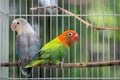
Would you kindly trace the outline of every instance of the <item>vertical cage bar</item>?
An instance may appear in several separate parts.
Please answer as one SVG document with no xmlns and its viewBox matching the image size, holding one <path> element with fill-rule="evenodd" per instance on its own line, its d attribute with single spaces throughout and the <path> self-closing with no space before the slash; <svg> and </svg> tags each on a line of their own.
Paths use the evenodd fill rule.
<svg viewBox="0 0 120 80">
<path fill-rule="evenodd" d="M 70 16 L 68 16 L 68 29 L 70 29 L 70 28 L 71 24 L 70 26 L 71 21 L 70 20 Z M 68 50 L 68 63 L 70 63 L 70 50 Z M 70 12 L 70 8 L 71 4 L 70 6 L 70 0 L 68 0 L 68 9 Z M 70 68 L 68 68 L 68 76 L 70 80 Z"/>
<path fill-rule="evenodd" d="M 52 22 L 53 20 L 52 11 L 50 11 L 50 16 L 51 14 L 50 19 L 50 40 L 52 40 L 53 35 L 52 34 L 53 30 L 51 29 L 53 28 L 52 24 L 53 26 Z M 51 80 L 52 76 L 52 68 L 50 68 L 50 80 Z M 52 5 L 52 1 L 50 0 L 50 5 Z M 52 10 L 52 8 L 49 9 Z"/>
<path fill-rule="evenodd" d="M 33 17 L 34 13 L 32 9 L 32 15 L 31 16 L 32 20 L 31 18 L 32 22 L 32 25 L 31 25 L 33 29 L 34 27 L 33 28 L 34 24 L 34 15 Z M 32 79 L 34 76 L 33 71 L 34 73 L 34 67 L 32 70 Z M 34 1 L 32 0 L 31 5 L 31 7 L 33 7 Z"/>
<path fill-rule="evenodd" d="M 114 56 L 113 54 L 113 60 L 116 60 L 116 31 L 114 31 L 113 34 L 114 38 L 113 39 L 114 49 L 113 47 L 113 52 Z M 113 3 L 114 6 L 113 11 L 114 14 L 113 14 L 115 17 L 116 10 L 115 6 L 116 4 L 116 0 L 114 0 Z M 113 73 L 114 71 L 114 78 L 116 78 L 116 74 L 117 72 L 116 68 L 118 67 L 114 66 L 113 69 L 114 67 L 113 71 L 114 69 Z M 115 22 L 114 25 L 115 26 L 116 26 Z"/>
<path fill-rule="evenodd" d="M 40 17 L 38 16 L 37 20 L 38 18 L 38 31 L 39 29 L 38 34 L 40 38 L 41 33 L 40 26 Z M 39 65 L 38 70 L 38 80 L 40 77 L 41 73 L 39 72 L 41 72 L 40 68 L 41 69 Z M 40 6 L 39 0 L 38 0 L 38 4 L 36 5 Z M 40 15 L 40 12 L 38 10 L 38 15 Z M 40 39 L 40 45 L 41 43 L 41 37 Z"/>
<path fill-rule="evenodd" d="M 19 14 L 20 16 L 19 17 L 21 18 L 21 14 L 22 16 L 21 11 L 21 0 L 19 0 Z M 21 79 L 22 75 L 21 70 L 19 70 L 20 75 L 19 76 Z M 14 43 L 15 43 L 15 42 L 14 41 Z M 20 69 L 20 68 L 19 67 L 19 69 Z"/>
<path fill-rule="evenodd" d="M 2 61 L 2 57 L 1 59 L 2 54 L 1 53 L 2 53 L 1 49 L 2 51 L 1 47 L 2 49 L 2 45 L 0 45 L 0 60 L 0 64 Z M 0 17 L 2 17 L 1 6 L 2 0 L 0 0 Z M 0 65 L 0 80 L 2 77 L 2 67 Z M 0 44 L 2 43 L 2 33 L 0 35 Z M 0 18 L 0 24 L 2 24 L 2 20 Z M 0 32 L 2 32 L 2 28 L 1 26 L 0 28 Z"/>
<path fill-rule="evenodd" d="M 84 62 L 88 62 L 88 31 L 87 27 L 89 26 L 86 26 L 86 53 L 85 51 L 86 57 L 86 61 Z M 88 12 L 87 6 L 88 8 L 87 4 L 87 1 L 85 1 L 85 5 L 86 9 L 85 7 L 86 11 L 85 9 L 86 13 L 85 14 L 89 13 Z M 86 68 L 86 79 L 88 76 L 88 68 Z M 86 17 L 85 21 L 88 22 L 87 17 Z"/>
<path fill-rule="evenodd" d="M 99 31 L 97 31 L 96 39 L 97 37 L 96 41 L 97 39 L 96 43 L 97 41 L 97 50 L 96 55 L 98 55 L 94 57 L 98 57 L 96 58 L 97 60 L 95 61 L 99 62 L 99 57 L 100 59 L 99 52 Z M 99 68 L 97 68 L 97 76 L 95 77 L 99 77 Z M 98 26 L 99 24 L 99 18 L 100 16 L 98 16 L 100 15 L 96 16 L 98 21 L 97 24 Z M 99 10 L 96 11 L 99 13 Z M 94 7 L 95 7 L 95 6 L 94 5 Z M 101 16 L 101 17 L 102 17 L 103 16 Z"/>
<path fill-rule="evenodd" d="M 64 31 L 64 16 L 62 16 L 62 34 Z M 62 69 L 62 80 L 64 79 L 64 69 Z M 64 0 L 62 0 L 62 8 L 66 8 L 64 6 Z M 62 12 L 62 15 L 64 15 L 64 12 Z M 64 59 L 62 61 L 64 64 Z"/>
<path fill-rule="evenodd" d="M 74 63 L 76 63 L 76 43 L 74 46 Z M 74 14 L 76 14 L 76 0 L 74 0 Z M 76 30 L 76 18 L 74 18 L 74 30 Z M 76 68 L 74 68 L 74 77 L 76 80 Z"/>
<path fill-rule="evenodd" d="M 99 52 L 99 39 L 100 41 L 99 36 L 99 31 L 97 31 L 97 38 L 96 36 L 97 40 L 97 56 L 96 56 L 97 58 L 97 62 L 99 62 L 99 57 L 100 59 Z M 97 68 L 97 77 L 99 77 L 99 68 Z M 97 18 L 99 17 L 98 15 Z M 98 23 L 97 22 L 97 24 L 98 24 Z"/>
<path fill-rule="evenodd" d="M 103 37 L 102 41 L 103 45 L 103 61 L 105 61 L 105 35 L 104 31 L 102 35 Z M 105 77 L 105 67 L 103 67 L 103 77 Z M 103 18 L 103 28 L 105 24 L 104 23 L 104 15 Z M 102 14 L 104 14 L 104 9 L 102 9 Z M 104 1 L 105 0 L 102 0 L 102 4 Z M 104 7 L 104 4 L 101 5 Z"/>
<path fill-rule="evenodd" d="M 47 20 L 45 15 L 44 18 L 44 44 L 46 44 L 46 20 Z M 44 80 L 46 77 L 46 67 L 44 67 Z M 46 9 L 44 9 L 44 16 L 46 13 Z M 45 4 L 45 0 L 44 0 L 44 4 Z"/>
<path fill-rule="evenodd" d="M 91 30 L 91 62 L 95 61 L 93 60 L 94 56 L 93 58 L 94 53 L 93 55 L 94 51 L 93 53 L 94 50 L 93 49 L 94 46 L 93 41 L 93 35 L 94 33 L 92 27 Z M 94 73 L 93 75 L 94 71 L 94 68 L 91 68 L 91 79 L 95 78 L 94 77 Z M 93 10 L 94 8 L 92 5 L 91 9 Z M 91 0 L 91 2 L 92 4 L 94 0 Z M 93 21 L 90 23 L 93 24 Z"/>
<path fill-rule="evenodd" d="M 107 37 L 108 41 L 107 39 L 108 43 L 107 42 L 108 46 L 107 44 L 108 47 L 108 52 L 107 50 L 108 57 L 108 61 L 111 60 L 110 57 L 110 35 L 111 31 L 108 32 L 107 30 L 107 34 L 108 36 Z M 110 80 L 110 67 L 108 67 L 108 76 Z M 110 9 L 110 0 L 108 0 L 108 9 Z M 110 21 L 110 16 L 108 18 Z M 111 26 L 109 24 L 106 26 Z M 112 16 L 113 16 L 113 15 L 112 14 Z M 108 33 L 109 33 L 110 34 L 108 34 Z"/>
<path fill-rule="evenodd" d="M 21 18 L 21 0 L 19 0 L 19 8 L 20 14 L 19 12 Z"/>
<path fill-rule="evenodd" d="M 58 36 L 58 30 L 59 32 L 58 23 L 58 17 L 59 19 L 58 14 L 58 10 L 57 8 L 56 17 L 56 36 Z M 55 74 L 56 78 L 60 77 L 58 75 L 58 68 L 56 68 L 56 76 Z M 58 4 L 57 3 L 57 5 L 58 5 Z"/>
<path fill-rule="evenodd" d="M 15 32 L 13 32 L 13 52 L 12 61 L 15 62 Z M 13 16 L 14 14 L 13 19 L 15 19 L 15 17 L 16 13 L 15 15 L 16 11 L 15 9 L 16 3 L 15 5 L 16 1 L 14 0 L 13 1 Z M 12 77 L 15 77 L 15 67 L 12 68 L 12 74 L 13 72 Z"/>
<path fill-rule="evenodd" d="M 82 56 L 83 53 L 82 48 L 83 50 L 82 45 L 82 40 L 81 38 L 80 41 L 80 62 L 84 61 L 82 60 L 83 58 L 82 59 L 83 54 Z M 80 37 L 82 38 L 82 23 L 80 21 Z M 80 0 L 80 14 L 82 14 L 82 0 Z M 81 77 L 83 73 L 83 69 L 81 67 L 80 72 Z M 81 16 L 80 15 L 80 17 L 81 17 Z"/>
<path fill-rule="evenodd" d="M 7 54 L 6 58 L 7 56 L 7 62 L 9 62 L 9 0 L 5 0 L 6 6 L 6 11 L 8 15 L 7 14 L 6 18 L 5 22 L 6 21 L 5 23 L 7 27 L 6 32 L 6 37 L 7 35 L 6 42 L 6 56 Z M 7 68 L 7 73 L 6 71 L 7 75 L 7 79 L 9 76 L 9 68 Z"/>
<path fill-rule="evenodd" d="M 28 15 L 28 9 L 27 11 L 28 7 L 28 0 L 25 0 L 26 6 L 26 11 L 25 9 L 26 13 L 25 11 L 26 15 L 27 15 Z M 26 17 L 27 20 L 27 16 L 26 16 Z"/>
</svg>

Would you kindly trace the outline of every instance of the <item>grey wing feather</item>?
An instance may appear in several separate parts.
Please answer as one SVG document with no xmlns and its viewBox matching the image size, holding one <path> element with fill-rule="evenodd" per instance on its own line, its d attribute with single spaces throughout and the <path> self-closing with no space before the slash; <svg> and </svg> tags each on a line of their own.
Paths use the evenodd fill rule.
<svg viewBox="0 0 120 80">
<path fill-rule="evenodd" d="M 40 40 L 37 34 L 36 33 L 30 36 L 32 37 L 30 38 L 28 43 L 29 45 L 28 44 L 29 48 L 29 55 L 33 58 L 38 52 L 40 48 Z"/>
<path fill-rule="evenodd" d="M 36 33 L 33 34 L 29 35 L 31 34 L 21 35 L 20 34 L 17 38 L 16 43 L 16 47 L 18 48 L 16 48 L 18 56 L 19 56 L 19 59 L 26 59 L 24 58 L 28 59 L 26 58 L 31 58 L 37 54 L 40 48 L 40 42 L 39 38 Z"/>
<path fill-rule="evenodd" d="M 23 35 L 18 35 L 16 39 L 16 48 L 17 54 L 20 60 L 25 59 L 25 57 L 28 52 L 28 40 L 27 36 L 22 34 Z"/>
<path fill-rule="evenodd" d="M 31 68 L 26 68 L 28 69 L 24 68 L 30 61 L 38 52 L 40 48 L 40 42 L 39 38 L 35 32 L 32 34 L 28 33 L 30 34 L 26 34 L 18 35 L 16 41 L 16 48 L 17 54 L 19 58 L 21 61 L 21 68 L 22 74 L 28 77 L 32 76 L 31 75 Z"/>
</svg>

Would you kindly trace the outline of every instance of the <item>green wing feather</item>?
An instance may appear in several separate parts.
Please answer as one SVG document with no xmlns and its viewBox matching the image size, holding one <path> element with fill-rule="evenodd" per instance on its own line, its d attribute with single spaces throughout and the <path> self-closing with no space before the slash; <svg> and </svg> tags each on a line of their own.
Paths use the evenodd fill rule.
<svg viewBox="0 0 120 80">
<path fill-rule="evenodd" d="M 59 64 L 61 59 L 66 55 L 68 50 L 66 46 L 61 42 L 60 42 L 58 38 L 56 38 L 54 39 L 46 44 L 47 45 L 42 46 L 44 47 L 42 48 L 41 49 L 39 52 L 33 59 L 25 68 L 27 68 L 35 66 L 39 64 L 50 63 L 52 63 Z"/>
</svg>

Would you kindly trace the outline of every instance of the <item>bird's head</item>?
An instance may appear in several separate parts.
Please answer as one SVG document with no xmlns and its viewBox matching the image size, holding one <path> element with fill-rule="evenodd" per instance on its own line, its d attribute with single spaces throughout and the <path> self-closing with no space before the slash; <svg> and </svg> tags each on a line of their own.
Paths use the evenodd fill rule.
<svg viewBox="0 0 120 80">
<path fill-rule="evenodd" d="M 67 46 L 69 47 L 70 45 L 78 41 L 79 39 L 78 33 L 76 31 L 72 30 L 68 30 L 63 33 L 58 37 L 60 40 L 62 42 Z"/>
<path fill-rule="evenodd" d="M 22 18 L 18 18 L 18 19 L 13 20 L 11 25 L 11 29 L 14 31 L 17 31 L 18 32 L 25 27 L 26 24 L 28 24 L 27 20 L 26 20 Z"/>
</svg>

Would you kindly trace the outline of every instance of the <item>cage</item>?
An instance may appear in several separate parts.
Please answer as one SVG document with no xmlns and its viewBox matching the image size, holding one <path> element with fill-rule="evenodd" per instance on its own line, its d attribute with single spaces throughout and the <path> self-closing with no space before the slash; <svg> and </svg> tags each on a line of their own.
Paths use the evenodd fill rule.
<svg viewBox="0 0 120 80">
<path fill-rule="evenodd" d="M 75 44 L 71 46 L 70 50 L 63 60 L 61 60 L 65 63 L 71 63 L 90 62 L 94 62 L 119 60 L 120 58 L 120 54 L 119 45 L 120 43 L 119 30 L 95 30 L 91 28 L 89 28 L 84 24 L 78 20 L 72 15 L 68 15 L 64 14 L 64 12 L 54 8 L 46 8 L 36 11 L 30 10 L 30 8 L 42 6 L 59 6 L 71 12 L 75 15 L 81 18 L 87 22 L 99 27 L 103 28 L 110 27 L 114 28 L 120 26 L 119 22 L 120 16 L 120 5 L 119 7 L 120 0 L 0 0 L 0 25 L 1 23 L 0 30 L 0 63 L 9 62 L 17 62 L 18 60 L 15 49 L 15 45 L 16 37 L 17 33 L 13 32 L 10 28 L 11 23 L 13 19 L 20 18 L 18 17 L 24 18 L 30 23 L 32 27 L 37 33 L 40 36 L 41 40 L 41 46 L 42 46 L 66 30 L 70 29 L 75 30 L 77 31 L 80 37 L 80 41 Z M 77 68 L 49 68 L 37 66 L 35 67 L 34 67 L 32 71 L 32 75 L 31 79 L 36 79 L 47 80 L 51 79 L 58 80 L 70 80 L 74 79 L 91 80 L 97 80 L 106 79 L 113 80 L 120 79 L 120 67 L 118 66 L 99 67 Z M 20 73 L 19 67 L 15 66 L 16 67 L 4 67 L 0 66 L 0 79 L 11 80 L 27 79 L 26 77 L 22 76 L 21 71 Z"/>
</svg>

